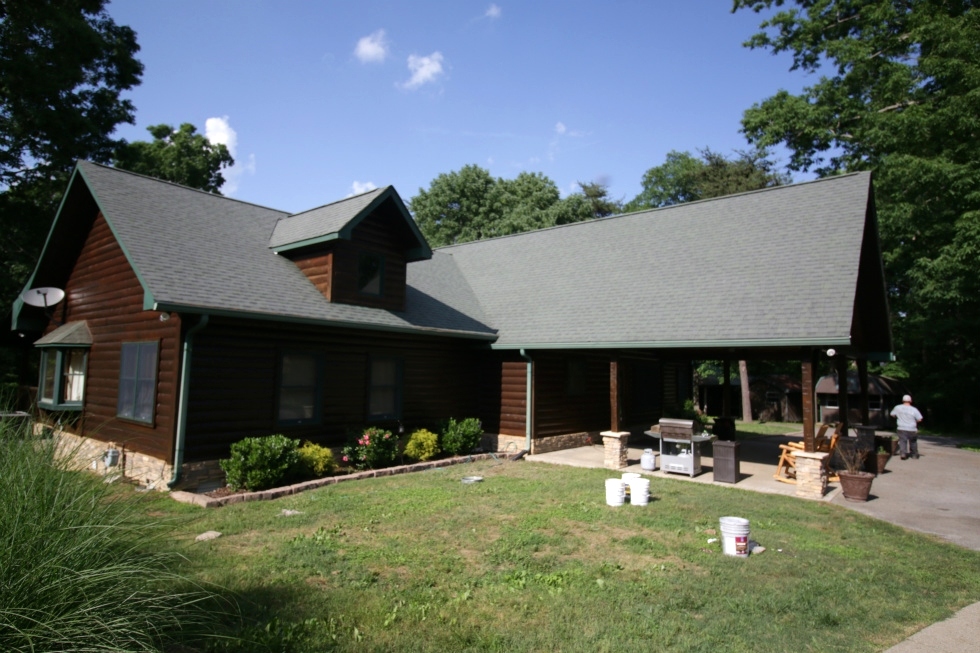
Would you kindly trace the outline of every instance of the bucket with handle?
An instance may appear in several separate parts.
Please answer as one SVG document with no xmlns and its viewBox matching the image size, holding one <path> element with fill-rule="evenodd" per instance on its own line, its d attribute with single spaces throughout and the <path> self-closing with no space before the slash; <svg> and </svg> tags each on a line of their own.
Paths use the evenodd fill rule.
<svg viewBox="0 0 980 653">
<path fill-rule="evenodd" d="M 738 557 L 747 557 L 749 554 L 749 544 L 750 524 L 749 520 L 738 517 L 727 516 L 720 518 L 720 528 L 722 536 L 723 550 L 723 554 Z"/>
</svg>

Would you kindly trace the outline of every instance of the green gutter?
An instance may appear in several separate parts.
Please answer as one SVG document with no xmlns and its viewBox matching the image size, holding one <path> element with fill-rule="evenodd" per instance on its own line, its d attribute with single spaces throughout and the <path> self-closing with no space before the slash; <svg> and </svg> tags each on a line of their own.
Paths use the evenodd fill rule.
<svg viewBox="0 0 980 653">
<path fill-rule="evenodd" d="M 177 427 L 172 479 L 168 482 L 168 488 L 173 489 L 179 479 L 183 460 L 187 421 L 187 407 L 189 399 L 189 389 L 190 371 L 193 348 L 193 341 L 196 334 L 208 324 L 209 316 L 204 313 L 196 325 L 189 329 L 184 340 L 182 355 Z"/>
<path fill-rule="evenodd" d="M 524 348 L 520 348 L 520 356 L 527 361 L 526 370 L 526 442 L 525 447 L 528 453 L 531 453 L 532 436 L 533 394 L 532 371 L 533 360 L 526 352 Z"/>
</svg>

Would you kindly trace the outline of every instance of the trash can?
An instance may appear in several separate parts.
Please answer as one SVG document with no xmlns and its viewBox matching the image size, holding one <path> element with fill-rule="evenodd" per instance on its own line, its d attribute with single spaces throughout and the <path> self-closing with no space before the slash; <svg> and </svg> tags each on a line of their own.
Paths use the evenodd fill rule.
<svg viewBox="0 0 980 653">
<path fill-rule="evenodd" d="M 728 441 L 735 439 L 735 434 L 736 430 L 735 425 L 735 421 L 733 417 L 715 417 L 712 433 L 720 440 Z"/>
<path fill-rule="evenodd" d="M 714 482 L 736 483 L 739 481 L 740 472 L 739 451 L 740 443 L 736 441 L 727 441 L 717 440 L 712 443 L 713 451 L 713 468 Z"/>
</svg>

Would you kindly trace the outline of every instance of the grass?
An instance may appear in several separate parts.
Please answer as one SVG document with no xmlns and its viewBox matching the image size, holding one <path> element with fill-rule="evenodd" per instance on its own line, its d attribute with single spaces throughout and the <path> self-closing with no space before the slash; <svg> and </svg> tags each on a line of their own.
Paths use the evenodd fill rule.
<svg viewBox="0 0 980 653">
<path fill-rule="evenodd" d="M 760 422 L 756 421 L 747 423 L 736 419 L 736 440 L 749 439 L 756 438 L 760 436 L 783 435 L 801 433 L 804 426 L 800 423 Z"/>
<path fill-rule="evenodd" d="M 36 440 L 4 423 L 0 423 L 0 648 L 4 652 L 86 651 L 155 651 L 197 628 L 212 628 L 214 621 L 209 611 L 221 606 L 211 602 L 212 595 L 176 573 L 181 560 L 162 537 L 169 533 L 157 522 L 136 513 L 143 505 L 135 494 L 114 492 L 96 476 L 71 470 L 55 458 L 54 440 Z"/>
<path fill-rule="evenodd" d="M 881 651 L 980 597 L 980 554 L 828 504 L 653 477 L 649 507 L 606 507 L 602 482 L 610 472 L 522 462 L 489 461 L 426 472 L 337 484 L 275 501 L 238 504 L 211 511 L 190 508 L 159 496 L 141 496 L 146 513 L 182 521 L 172 544 L 188 558 L 184 572 L 201 582 L 221 585 L 240 598 L 241 618 L 226 624 L 224 633 L 241 638 L 206 650 L 306 652 L 319 651 L 607 651 L 638 650 L 705 651 Z M 745 561 L 721 555 L 717 519 L 727 514 L 749 518 L 753 538 L 768 550 Z M 208 529 L 224 533 L 216 540 L 196 543 L 195 536 Z M 483 483 L 463 485 L 465 475 L 483 475 Z"/>
</svg>

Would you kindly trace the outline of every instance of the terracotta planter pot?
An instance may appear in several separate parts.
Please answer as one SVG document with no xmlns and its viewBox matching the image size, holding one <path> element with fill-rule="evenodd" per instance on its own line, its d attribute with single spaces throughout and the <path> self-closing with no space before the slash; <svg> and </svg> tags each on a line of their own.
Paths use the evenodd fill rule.
<svg viewBox="0 0 980 653">
<path fill-rule="evenodd" d="M 839 474 L 840 483 L 843 494 L 846 500 L 863 502 L 868 500 L 872 483 L 876 475 L 869 472 L 853 472 L 841 471 Z"/>
</svg>

